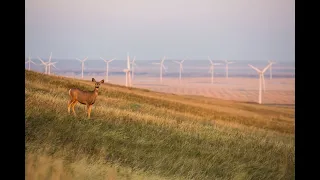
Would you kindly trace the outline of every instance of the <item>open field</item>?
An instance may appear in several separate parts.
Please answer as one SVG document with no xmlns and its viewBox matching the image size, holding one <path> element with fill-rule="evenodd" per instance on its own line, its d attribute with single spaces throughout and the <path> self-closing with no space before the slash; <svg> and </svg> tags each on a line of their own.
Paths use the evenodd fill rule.
<svg viewBox="0 0 320 180">
<path fill-rule="evenodd" d="M 228 79 L 219 77 L 215 78 L 212 85 L 210 77 L 193 77 L 183 78 L 180 84 L 178 78 L 168 77 L 163 77 L 163 83 L 160 84 L 159 78 L 149 77 L 135 76 L 133 83 L 134 88 L 135 87 L 147 89 L 154 91 L 183 95 L 192 95 L 209 97 L 228 100 L 247 102 L 258 102 L 259 78 L 243 78 L 231 77 Z M 265 77 L 266 91 L 262 95 L 264 105 L 265 104 L 294 105 L 295 103 L 295 78 L 274 78 L 270 80 L 268 75 Z M 125 85 L 125 77 L 124 76 L 109 76 L 109 82 L 114 84 Z M 106 78 L 99 75 L 99 79 Z M 90 77 L 85 77 L 85 79 L 90 79 Z"/>
<path fill-rule="evenodd" d="M 26 71 L 25 87 L 26 161 L 26 179 L 154 179 L 294 179 L 295 158 L 294 139 L 294 107 L 277 107 L 228 101 L 211 98 L 178 95 L 155 92 L 145 89 L 130 88 L 106 83 L 101 86 L 96 104 L 92 108 L 91 119 L 85 118 L 85 109 L 83 105 L 76 105 L 77 118 L 67 113 L 68 92 L 70 88 L 76 87 L 87 90 L 93 90 L 93 82 L 45 75 L 38 73 Z M 267 82 L 266 89 L 271 88 Z M 93 77 L 99 81 L 100 77 Z"/>
</svg>

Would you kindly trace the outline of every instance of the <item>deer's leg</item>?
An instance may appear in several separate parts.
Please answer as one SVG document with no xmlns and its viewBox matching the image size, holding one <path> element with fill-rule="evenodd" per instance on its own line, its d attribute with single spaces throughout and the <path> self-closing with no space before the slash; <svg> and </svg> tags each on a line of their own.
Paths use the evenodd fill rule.
<svg viewBox="0 0 320 180">
<path fill-rule="evenodd" d="M 74 101 L 72 100 L 71 99 L 68 103 L 68 113 L 70 113 L 70 108 L 72 105 Z"/>
<path fill-rule="evenodd" d="M 92 105 L 87 105 L 88 117 L 89 120 L 90 118 L 90 117 Z"/>
<path fill-rule="evenodd" d="M 76 114 L 74 108 L 77 102 L 78 101 L 74 101 L 71 106 L 72 106 L 72 110 L 74 115 L 76 116 Z"/>
</svg>

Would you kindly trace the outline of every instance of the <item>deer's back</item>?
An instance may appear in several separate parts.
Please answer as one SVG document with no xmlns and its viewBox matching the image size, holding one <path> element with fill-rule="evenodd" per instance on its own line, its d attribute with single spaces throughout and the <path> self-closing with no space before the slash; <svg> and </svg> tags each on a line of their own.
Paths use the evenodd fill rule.
<svg viewBox="0 0 320 180">
<path fill-rule="evenodd" d="M 98 94 L 93 91 L 85 91 L 75 88 L 73 88 L 69 90 L 69 94 L 72 99 L 76 100 L 82 104 L 94 104 L 97 96 L 97 95 Z"/>
</svg>

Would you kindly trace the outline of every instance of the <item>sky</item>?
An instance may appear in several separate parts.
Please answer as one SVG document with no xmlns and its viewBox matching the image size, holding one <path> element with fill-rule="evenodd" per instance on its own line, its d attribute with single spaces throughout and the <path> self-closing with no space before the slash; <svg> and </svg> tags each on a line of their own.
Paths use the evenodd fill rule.
<svg viewBox="0 0 320 180">
<path fill-rule="evenodd" d="M 236 60 L 263 61 L 272 60 L 280 62 L 295 62 L 295 0 L 130 0 L 25 0 L 25 56 L 48 58 L 52 51 L 52 59 L 71 59 L 87 57 L 92 60 L 102 57 L 106 59 L 125 59 L 128 51 L 130 56 L 136 56 L 136 60 L 157 60 L 165 56 L 174 59 L 181 59 L 187 56 L 191 59 L 205 59 L 209 56 L 215 60 Z"/>
</svg>

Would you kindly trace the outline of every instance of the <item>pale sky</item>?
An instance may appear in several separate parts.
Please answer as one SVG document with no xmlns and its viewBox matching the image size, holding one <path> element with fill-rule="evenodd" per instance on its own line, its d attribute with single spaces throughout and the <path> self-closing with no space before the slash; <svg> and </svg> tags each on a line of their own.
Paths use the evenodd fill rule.
<svg viewBox="0 0 320 180">
<path fill-rule="evenodd" d="M 130 0 L 25 0 L 25 33 L 26 37 L 25 54 L 34 57 L 38 56 L 46 58 L 53 52 L 53 58 L 82 58 L 86 56 L 90 59 L 109 58 L 125 59 L 127 51 L 138 60 L 154 60 L 159 59 L 165 55 L 177 59 L 188 56 L 192 59 L 205 59 L 209 56 L 216 60 L 260 60 L 289 61 L 294 62 L 295 58 L 295 0 L 289 0 Z"/>
</svg>

